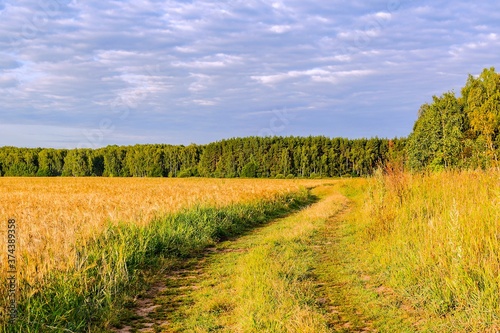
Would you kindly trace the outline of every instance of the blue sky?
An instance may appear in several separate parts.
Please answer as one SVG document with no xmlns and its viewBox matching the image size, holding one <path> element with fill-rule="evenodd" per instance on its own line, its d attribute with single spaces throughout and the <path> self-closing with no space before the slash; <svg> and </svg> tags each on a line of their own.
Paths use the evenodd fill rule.
<svg viewBox="0 0 500 333">
<path fill-rule="evenodd" d="M 477 74 L 485 67 L 500 67 L 500 4 L 493 0 L 470 2 L 460 1 L 390 0 L 378 1 L 340 0 L 318 1 L 291 0 L 175 1 L 30 0 L 0 1 L 0 144 L 30 147 L 98 147 L 111 144 L 160 143 L 182 144 L 204 143 L 237 136 L 274 135 L 323 135 L 331 137 L 388 137 L 405 136 L 410 133 L 420 105 L 451 89 L 460 90 L 469 74 Z"/>
</svg>

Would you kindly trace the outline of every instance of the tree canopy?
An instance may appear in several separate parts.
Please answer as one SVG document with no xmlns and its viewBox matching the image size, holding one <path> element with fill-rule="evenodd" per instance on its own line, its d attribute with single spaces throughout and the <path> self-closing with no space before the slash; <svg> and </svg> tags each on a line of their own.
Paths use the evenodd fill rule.
<svg viewBox="0 0 500 333">
<path fill-rule="evenodd" d="M 351 140 L 342 138 L 318 137 L 259 137 L 235 138 L 202 145 L 177 146 L 158 144 L 127 146 L 112 146 L 96 149 L 53 149 L 4 147 L 0 148 L 0 174 L 7 176 L 96 176 L 119 177 L 187 177 L 194 176 L 231 178 L 236 177 L 258 177 L 262 178 L 363 176 L 368 175 L 385 162 L 389 155 L 394 153 L 396 147 L 404 147 L 404 139 L 389 140 L 376 138 Z"/>
<path fill-rule="evenodd" d="M 500 139 L 500 76 L 493 67 L 485 70 L 477 77 L 470 75 L 461 91 L 461 96 L 456 97 L 454 92 L 448 92 L 439 97 L 434 96 L 432 104 L 424 104 L 420 109 L 419 115 L 413 130 L 408 139 L 407 145 L 408 165 L 412 170 L 454 168 L 483 168 L 498 166 Z"/>
</svg>

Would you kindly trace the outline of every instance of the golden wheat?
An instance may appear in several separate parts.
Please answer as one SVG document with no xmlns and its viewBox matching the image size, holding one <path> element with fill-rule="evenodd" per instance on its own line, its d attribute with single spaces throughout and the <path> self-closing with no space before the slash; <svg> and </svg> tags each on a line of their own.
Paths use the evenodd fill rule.
<svg viewBox="0 0 500 333">
<path fill-rule="evenodd" d="M 98 233 L 107 223 L 126 222 L 144 224 L 159 216 L 197 205 L 225 206 L 234 203 L 269 198 L 277 194 L 296 190 L 301 186 L 312 186 L 319 183 L 314 180 L 187 179 L 121 178 L 0 178 L 0 220 L 4 226 L 0 231 L 0 244 L 5 244 L 5 248 L 0 253 L 0 261 L 3 266 L 6 261 L 7 237 L 7 222 L 10 217 L 16 219 L 18 231 L 17 252 L 19 278 L 29 283 L 43 277 L 45 273 L 53 269 L 66 269 L 72 266 L 74 258 L 73 249 L 76 242 L 81 242 Z M 1 268 L 0 278 L 6 271 Z"/>
</svg>

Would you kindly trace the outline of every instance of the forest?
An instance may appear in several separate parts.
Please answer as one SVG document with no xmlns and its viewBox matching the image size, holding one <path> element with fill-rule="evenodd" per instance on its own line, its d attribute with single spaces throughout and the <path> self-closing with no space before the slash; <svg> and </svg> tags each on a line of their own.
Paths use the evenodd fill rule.
<svg viewBox="0 0 500 333">
<path fill-rule="evenodd" d="M 405 139 L 388 140 L 375 138 L 350 140 L 342 138 L 310 137 L 250 137 L 229 139 L 204 145 L 177 146 L 161 144 L 154 144 L 127 146 L 109 146 L 97 149 L 53 149 L 0 147 L 0 174 L 4 176 L 96 176 L 119 177 L 189 177 L 194 176 L 228 178 L 242 177 L 251 178 L 270 178 L 365 176 L 371 174 L 374 169 L 384 164 L 387 159 L 403 152 Z"/>
<path fill-rule="evenodd" d="M 192 144 L 187 146 L 181 145 L 153 144 L 126 146 L 109 146 L 97 149 L 59 149 L 0 147 L 0 176 L 95 176 L 120 177 L 206 177 L 233 178 L 237 177 L 258 178 L 302 178 L 360 176 L 371 175 L 374 170 L 390 161 L 399 164 L 409 171 L 431 170 L 435 171 L 454 168 L 467 169 L 487 168 L 497 166 L 500 152 L 500 76 L 493 67 L 485 70 L 478 76 L 469 76 L 458 97 L 454 91 L 447 92 L 440 96 L 433 96 L 432 102 L 421 105 L 412 133 L 406 138 L 383 139 L 379 138 L 363 139 L 330 138 L 322 136 L 310 137 L 258 137 L 234 138 L 203 145 Z"/>
</svg>

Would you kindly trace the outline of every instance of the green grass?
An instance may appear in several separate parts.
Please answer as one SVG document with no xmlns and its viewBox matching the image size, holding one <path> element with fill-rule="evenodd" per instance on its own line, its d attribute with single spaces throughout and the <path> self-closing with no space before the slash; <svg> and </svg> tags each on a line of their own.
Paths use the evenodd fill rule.
<svg viewBox="0 0 500 333">
<path fill-rule="evenodd" d="M 331 215 L 335 214 L 344 207 L 343 197 L 332 195 L 333 187 L 322 187 L 312 191 L 323 200 L 289 217 L 274 222 L 232 242 L 225 242 L 218 245 L 218 251 L 207 259 L 208 263 L 204 264 L 204 274 L 197 282 L 196 288 L 186 294 L 183 304 L 169 313 L 163 313 L 164 319 L 171 323 L 168 331 L 177 332 L 313 332 L 330 332 L 322 305 L 318 298 L 317 283 L 315 276 L 315 267 L 317 263 L 317 250 L 314 242 L 315 236 Z M 159 300 L 167 305 L 170 296 L 165 295 Z"/>
<path fill-rule="evenodd" d="M 191 294 L 183 309 L 176 309 L 173 318 L 178 332 L 308 332 L 496 332 L 500 330 L 500 239 L 499 234 L 500 208 L 499 172 L 491 170 L 487 172 L 446 172 L 423 175 L 392 172 L 387 175 L 377 174 L 373 179 L 340 181 L 333 186 L 321 188 L 321 202 L 291 217 L 278 221 L 234 243 L 223 245 L 232 250 L 215 257 L 201 288 Z M 339 192 L 350 199 L 350 211 L 338 216 L 339 202 L 347 204 Z"/>
<path fill-rule="evenodd" d="M 272 200 L 233 205 L 225 208 L 200 207 L 158 219 L 143 227 L 130 224 L 109 225 L 102 233 L 86 243 L 78 245 L 74 268 L 67 271 L 53 271 L 35 285 L 28 285 L 21 280 L 18 307 L 19 316 L 15 325 L 0 324 L 3 331 L 24 333 L 37 332 L 87 332 L 103 331 L 108 327 L 117 323 L 121 316 L 130 312 L 124 311 L 133 295 L 147 287 L 148 279 L 144 271 L 158 269 L 161 263 L 163 269 L 168 266 L 169 258 L 186 258 L 217 242 L 245 232 L 251 228 L 298 209 L 314 200 L 307 190 L 296 193 L 278 196 Z"/>
</svg>

